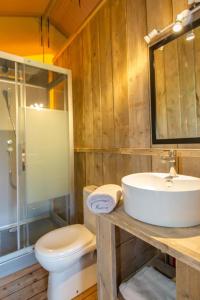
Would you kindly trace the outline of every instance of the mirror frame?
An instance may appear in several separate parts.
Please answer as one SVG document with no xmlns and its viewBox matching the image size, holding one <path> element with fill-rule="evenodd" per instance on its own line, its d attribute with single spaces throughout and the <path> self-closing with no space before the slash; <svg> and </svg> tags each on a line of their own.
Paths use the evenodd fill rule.
<svg viewBox="0 0 200 300">
<path fill-rule="evenodd" d="M 156 91 L 155 78 L 154 57 L 154 50 L 155 50 L 164 45 L 174 40 L 195 28 L 200 26 L 200 19 L 198 19 L 185 26 L 183 29 L 180 33 L 172 33 L 166 37 L 165 37 L 149 47 L 149 52 L 150 74 L 150 95 L 151 99 L 150 103 L 151 107 L 151 130 L 152 144 L 187 144 L 200 143 L 200 136 L 198 137 L 179 138 L 167 139 L 158 139 L 156 136 Z"/>
</svg>

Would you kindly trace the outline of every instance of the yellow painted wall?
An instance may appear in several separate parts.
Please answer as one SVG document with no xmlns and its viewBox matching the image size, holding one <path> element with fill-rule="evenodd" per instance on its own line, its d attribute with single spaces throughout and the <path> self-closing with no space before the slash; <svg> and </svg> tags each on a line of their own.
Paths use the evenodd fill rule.
<svg viewBox="0 0 200 300">
<path fill-rule="evenodd" d="M 43 63 L 49 64 L 53 64 L 53 62 L 54 54 L 45 54 L 43 58 L 43 55 L 41 54 L 37 55 L 29 56 L 25 56 L 25 58 L 29 59 Z"/>
<path fill-rule="evenodd" d="M 36 17 L 6 17 L 2 16 L 0 19 L 0 38 L 1 36 L 0 45 L 0 50 L 17 55 L 30 57 L 39 61 L 43 61 L 43 48 L 41 45 L 41 39 L 40 18 Z M 50 25 L 50 48 L 47 47 L 47 39 L 45 39 L 45 47 L 44 51 L 46 55 L 45 62 L 48 63 L 52 63 L 52 56 L 59 51 L 62 47 L 66 40 L 65 36 L 58 31 L 53 25 Z M 45 23 L 43 27 L 43 32 L 47 34 L 47 28 Z"/>
</svg>

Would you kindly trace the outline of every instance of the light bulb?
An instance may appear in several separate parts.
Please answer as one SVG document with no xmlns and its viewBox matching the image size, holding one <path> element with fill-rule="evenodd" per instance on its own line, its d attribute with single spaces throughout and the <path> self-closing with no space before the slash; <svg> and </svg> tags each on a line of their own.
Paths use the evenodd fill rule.
<svg viewBox="0 0 200 300">
<path fill-rule="evenodd" d="M 180 20 L 176 20 L 176 21 L 173 26 L 173 31 L 176 33 L 180 32 L 183 28 L 182 22 Z"/>
<path fill-rule="evenodd" d="M 192 31 L 188 33 L 187 32 L 186 39 L 188 41 L 190 41 L 194 39 L 195 37 L 195 35 L 193 31 Z"/>
</svg>

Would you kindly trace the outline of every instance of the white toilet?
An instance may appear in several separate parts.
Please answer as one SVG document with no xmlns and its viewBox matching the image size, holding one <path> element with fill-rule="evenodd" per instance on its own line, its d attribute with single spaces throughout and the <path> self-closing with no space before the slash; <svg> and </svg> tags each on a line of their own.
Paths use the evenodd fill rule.
<svg viewBox="0 0 200 300">
<path fill-rule="evenodd" d="M 87 289 L 96 284 L 96 257 L 95 253 L 96 245 L 96 238 L 95 234 L 96 230 L 96 217 L 89 210 L 86 205 L 86 200 L 88 195 L 97 187 L 93 186 L 84 188 L 84 225 L 77 224 L 68 226 L 54 230 L 46 234 L 38 240 L 35 246 L 35 255 L 40 264 L 49 272 L 48 289 L 48 300 L 70 300 Z"/>
</svg>

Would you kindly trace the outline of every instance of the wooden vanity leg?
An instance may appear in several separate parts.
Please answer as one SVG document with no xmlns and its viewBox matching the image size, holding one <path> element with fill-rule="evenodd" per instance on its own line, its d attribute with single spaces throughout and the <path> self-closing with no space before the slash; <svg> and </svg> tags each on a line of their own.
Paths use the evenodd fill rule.
<svg viewBox="0 0 200 300">
<path fill-rule="evenodd" d="M 98 286 L 98 300 L 116 300 L 117 298 L 116 273 L 116 258 L 115 235 L 115 226 L 108 221 L 102 217 L 97 217 L 97 260 L 98 272 L 97 276 Z"/>
<path fill-rule="evenodd" d="M 181 262 L 177 260 L 176 265 L 176 284 L 177 294 L 176 299 L 179 300 L 200 300 L 200 272 Z"/>
</svg>

